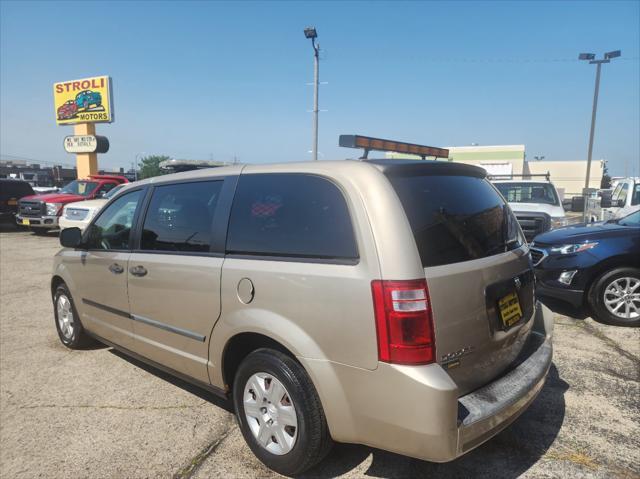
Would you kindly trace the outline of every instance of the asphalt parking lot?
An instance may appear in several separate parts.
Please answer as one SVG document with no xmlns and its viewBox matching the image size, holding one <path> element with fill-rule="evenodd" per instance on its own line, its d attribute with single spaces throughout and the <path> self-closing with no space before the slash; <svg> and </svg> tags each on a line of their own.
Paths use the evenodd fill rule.
<svg viewBox="0 0 640 479">
<path fill-rule="evenodd" d="M 213 478 L 275 477 L 253 457 L 236 427 L 229 406 L 199 390 L 102 346 L 87 351 L 70 351 L 60 344 L 54 326 L 49 286 L 51 259 L 60 246 L 56 234 L 42 237 L 6 226 L 0 230 L 0 476 L 10 478 L 52 477 L 91 478 Z M 433 464 L 357 445 L 337 445 L 326 461 L 306 476 L 319 478 L 340 477 L 408 478 L 425 477 L 557 477 L 640 478 L 640 329 L 617 328 L 557 315 L 555 322 L 554 364 L 541 395 L 521 418 L 492 440 L 457 461 L 447 464 Z"/>
</svg>

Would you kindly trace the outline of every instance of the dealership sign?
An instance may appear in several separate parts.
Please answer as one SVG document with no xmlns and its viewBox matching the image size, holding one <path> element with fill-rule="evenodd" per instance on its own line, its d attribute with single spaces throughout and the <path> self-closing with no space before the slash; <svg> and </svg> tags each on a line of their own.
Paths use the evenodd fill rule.
<svg viewBox="0 0 640 479">
<path fill-rule="evenodd" d="M 84 135 L 77 135 L 75 136 L 67 136 L 64 140 L 64 149 L 69 153 L 106 153 L 109 148 L 109 142 L 107 138 L 102 136 Z"/>
<path fill-rule="evenodd" d="M 100 122 L 113 122 L 111 87 L 111 79 L 107 75 L 77 80 L 55 83 L 53 87 L 54 95 L 54 106 L 57 124 L 95 123 Z"/>
</svg>

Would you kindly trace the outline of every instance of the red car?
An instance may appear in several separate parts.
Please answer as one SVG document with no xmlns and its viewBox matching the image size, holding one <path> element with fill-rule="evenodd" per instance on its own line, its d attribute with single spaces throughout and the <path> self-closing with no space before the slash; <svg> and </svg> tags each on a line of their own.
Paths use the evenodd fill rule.
<svg viewBox="0 0 640 479">
<path fill-rule="evenodd" d="M 59 107 L 57 111 L 57 115 L 59 120 L 67 119 L 71 118 L 75 116 L 78 110 L 75 100 L 69 100 Z"/>
</svg>

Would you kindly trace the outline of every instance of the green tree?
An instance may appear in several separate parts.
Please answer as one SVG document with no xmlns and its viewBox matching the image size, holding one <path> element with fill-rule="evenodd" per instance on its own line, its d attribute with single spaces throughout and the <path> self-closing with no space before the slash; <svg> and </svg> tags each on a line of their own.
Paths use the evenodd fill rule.
<svg viewBox="0 0 640 479">
<path fill-rule="evenodd" d="M 605 161 L 603 171 L 603 176 L 602 176 L 600 188 L 603 189 L 607 189 L 611 188 L 611 178 L 608 171 L 607 164 Z"/>
<path fill-rule="evenodd" d="M 141 163 L 139 177 L 140 179 L 151 178 L 149 177 L 159 176 L 167 173 L 167 171 L 161 169 L 159 165 L 162 161 L 169 160 L 171 157 L 164 155 L 151 155 L 142 158 Z"/>
</svg>

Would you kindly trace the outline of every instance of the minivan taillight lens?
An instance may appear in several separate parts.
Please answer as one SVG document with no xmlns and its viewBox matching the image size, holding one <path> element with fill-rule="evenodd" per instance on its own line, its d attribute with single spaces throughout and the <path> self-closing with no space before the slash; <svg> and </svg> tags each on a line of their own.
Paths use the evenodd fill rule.
<svg viewBox="0 0 640 479">
<path fill-rule="evenodd" d="M 432 312 L 426 280 L 393 281 L 373 280 L 372 286 L 378 345 L 379 360 L 389 363 L 415 365 L 435 362 L 435 340 L 433 326 Z"/>
</svg>

